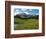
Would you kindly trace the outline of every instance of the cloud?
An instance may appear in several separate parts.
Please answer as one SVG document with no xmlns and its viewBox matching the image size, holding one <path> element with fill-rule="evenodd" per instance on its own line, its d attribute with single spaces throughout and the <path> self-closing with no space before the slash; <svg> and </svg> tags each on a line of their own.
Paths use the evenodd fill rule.
<svg viewBox="0 0 46 39">
<path fill-rule="evenodd" d="M 15 8 L 14 11 L 14 13 L 24 13 L 28 14 L 37 15 L 39 14 L 39 9 L 32 9 L 20 8 Z"/>
</svg>

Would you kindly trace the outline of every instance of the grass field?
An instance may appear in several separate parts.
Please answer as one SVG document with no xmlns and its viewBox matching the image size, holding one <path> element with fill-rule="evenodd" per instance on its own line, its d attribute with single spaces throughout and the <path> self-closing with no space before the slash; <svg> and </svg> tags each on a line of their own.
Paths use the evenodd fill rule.
<svg viewBox="0 0 46 39">
<path fill-rule="evenodd" d="M 14 30 L 23 30 L 34 29 L 38 29 L 39 25 L 38 19 L 26 19 L 14 18 Z"/>
</svg>

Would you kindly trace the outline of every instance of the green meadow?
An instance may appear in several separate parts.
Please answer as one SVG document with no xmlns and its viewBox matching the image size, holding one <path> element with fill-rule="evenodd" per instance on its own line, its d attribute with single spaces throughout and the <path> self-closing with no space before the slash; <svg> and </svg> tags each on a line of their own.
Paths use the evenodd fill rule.
<svg viewBox="0 0 46 39">
<path fill-rule="evenodd" d="M 26 19 L 14 18 L 14 30 L 23 30 L 34 29 L 38 29 L 39 24 L 38 19 Z"/>
</svg>

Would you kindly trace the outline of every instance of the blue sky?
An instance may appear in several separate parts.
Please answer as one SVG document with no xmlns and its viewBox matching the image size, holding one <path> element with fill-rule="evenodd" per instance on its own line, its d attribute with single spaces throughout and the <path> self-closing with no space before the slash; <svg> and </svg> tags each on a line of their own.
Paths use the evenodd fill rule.
<svg viewBox="0 0 46 39">
<path fill-rule="evenodd" d="M 22 13 L 26 13 L 28 16 L 28 14 L 33 15 L 39 15 L 39 9 L 32 9 L 20 8 L 14 8 L 14 13 L 17 14 Z"/>
</svg>

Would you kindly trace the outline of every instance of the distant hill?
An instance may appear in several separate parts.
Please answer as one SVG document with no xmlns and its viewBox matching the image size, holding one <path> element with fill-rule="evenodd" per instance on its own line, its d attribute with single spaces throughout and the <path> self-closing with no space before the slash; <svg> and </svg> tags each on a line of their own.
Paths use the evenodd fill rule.
<svg viewBox="0 0 46 39">
<path fill-rule="evenodd" d="M 18 14 L 15 16 L 13 17 L 22 18 L 34 18 L 38 19 L 38 16 L 40 15 L 32 15 L 28 14 L 28 15 L 25 13 L 20 13 L 22 14 Z"/>
</svg>

